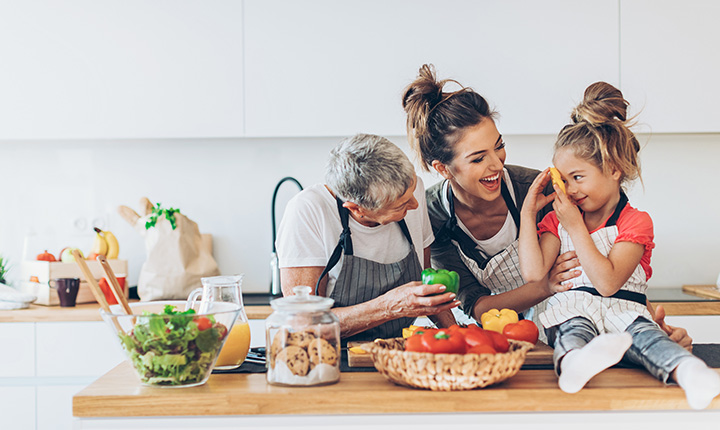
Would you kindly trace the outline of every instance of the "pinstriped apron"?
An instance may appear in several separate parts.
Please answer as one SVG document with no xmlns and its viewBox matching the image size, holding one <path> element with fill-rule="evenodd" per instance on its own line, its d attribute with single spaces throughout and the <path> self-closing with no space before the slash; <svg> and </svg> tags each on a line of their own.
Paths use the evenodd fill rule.
<svg viewBox="0 0 720 430">
<path fill-rule="evenodd" d="M 399 286 L 412 281 L 420 281 L 422 269 L 408 229 L 404 219 L 397 222 L 410 245 L 410 252 L 401 260 L 394 263 L 385 264 L 354 256 L 349 223 L 349 210 L 342 206 L 343 202 L 336 198 L 339 213 L 343 230 L 338 243 L 316 284 L 315 293 L 318 294 L 318 288 L 321 280 L 338 262 L 342 254 L 343 258 L 341 269 L 330 297 L 335 300 L 335 306 L 340 307 L 352 306 L 369 301 Z M 388 338 L 401 336 L 403 328 L 409 326 L 416 318 L 402 317 L 382 324 L 342 340 L 344 344 L 349 341 L 371 341 L 377 338 Z"/>
</svg>

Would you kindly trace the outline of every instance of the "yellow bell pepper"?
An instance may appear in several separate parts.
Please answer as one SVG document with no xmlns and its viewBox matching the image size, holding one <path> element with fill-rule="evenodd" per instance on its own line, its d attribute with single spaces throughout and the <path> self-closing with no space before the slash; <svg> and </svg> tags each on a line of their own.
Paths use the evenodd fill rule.
<svg viewBox="0 0 720 430">
<path fill-rule="evenodd" d="M 402 329 L 402 337 L 404 338 L 408 338 L 414 334 L 418 329 L 425 328 L 421 326 L 411 325 L 410 326 Z"/>
<path fill-rule="evenodd" d="M 500 310 L 496 309 L 491 309 L 481 315 L 481 324 L 485 330 L 490 330 L 502 333 L 505 325 L 518 322 L 518 315 L 513 309 L 504 309 Z"/>
</svg>

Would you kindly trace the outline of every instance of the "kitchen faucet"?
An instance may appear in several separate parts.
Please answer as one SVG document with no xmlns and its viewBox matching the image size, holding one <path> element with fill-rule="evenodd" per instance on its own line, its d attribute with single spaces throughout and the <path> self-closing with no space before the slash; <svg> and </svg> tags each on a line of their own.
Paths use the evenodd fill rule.
<svg viewBox="0 0 720 430">
<path fill-rule="evenodd" d="M 298 180 L 292 177 L 285 177 L 279 181 L 274 190 L 272 198 L 271 216 L 272 226 L 272 239 L 271 268 L 271 273 L 270 294 L 274 296 L 278 296 L 282 295 L 280 280 L 280 276 L 279 263 L 276 250 L 276 217 L 275 212 L 276 200 L 279 189 L 284 182 L 289 181 L 294 182 L 298 187 L 301 192 L 304 189 Z"/>
</svg>

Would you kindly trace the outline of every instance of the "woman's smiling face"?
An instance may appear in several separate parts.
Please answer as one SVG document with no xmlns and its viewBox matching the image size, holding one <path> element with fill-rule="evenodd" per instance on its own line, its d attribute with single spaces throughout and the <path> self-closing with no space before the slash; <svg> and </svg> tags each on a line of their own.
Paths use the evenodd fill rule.
<svg viewBox="0 0 720 430">
<path fill-rule="evenodd" d="M 454 186 L 460 188 L 465 192 L 477 198 L 491 202 L 500 196 L 500 186 L 503 175 L 503 169 L 506 157 L 505 144 L 493 120 L 486 118 L 476 125 L 465 129 L 462 136 L 455 144 L 455 157 L 450 164 L 440 171 L 443 176 L 452 181 Z"/>
</svg>

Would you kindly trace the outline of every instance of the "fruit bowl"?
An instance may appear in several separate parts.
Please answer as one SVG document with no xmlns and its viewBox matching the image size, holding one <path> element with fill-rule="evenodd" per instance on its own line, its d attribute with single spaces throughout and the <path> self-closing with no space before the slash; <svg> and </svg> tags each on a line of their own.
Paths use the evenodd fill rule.
<svg viewBox="0 0 720 430">
<path fill-rule="evenodd" d="M 238 305 L 231 303 L 215 303 L 213 313 L 202 314 L 194 313 L 183 313 L 186 305 L 186 301 L 164 301 L 160 302 L 141 302 L 129 304 L 134 315 L 123 314 L 120 305 L 110 306 L 110 313 L 101 310 L 102 319 L 112 328 L 142 384 L 151 386 L 172 387 L 190 387 L 204 384 L 210 376 L 222 346 L 241 310 Z"/>
<path fill-rule="evenodd" d="M 404 338 L 394 338 L 392 339 L 376 339 L 373 343 L 363 347 L 371 352 L 374 364 L 377 370 L 390 381 L 399 385 L 441 391 L 464 390 L 479 388 L 501 382 L 515 375 L 520 369 L 525 359 L 527 352 L 534 347 L 531 343 L 509 339 L 509 352 L 492 354 L 436 354 L 424 352 L 412 352 L 404 351 Z"/>
</svg>

